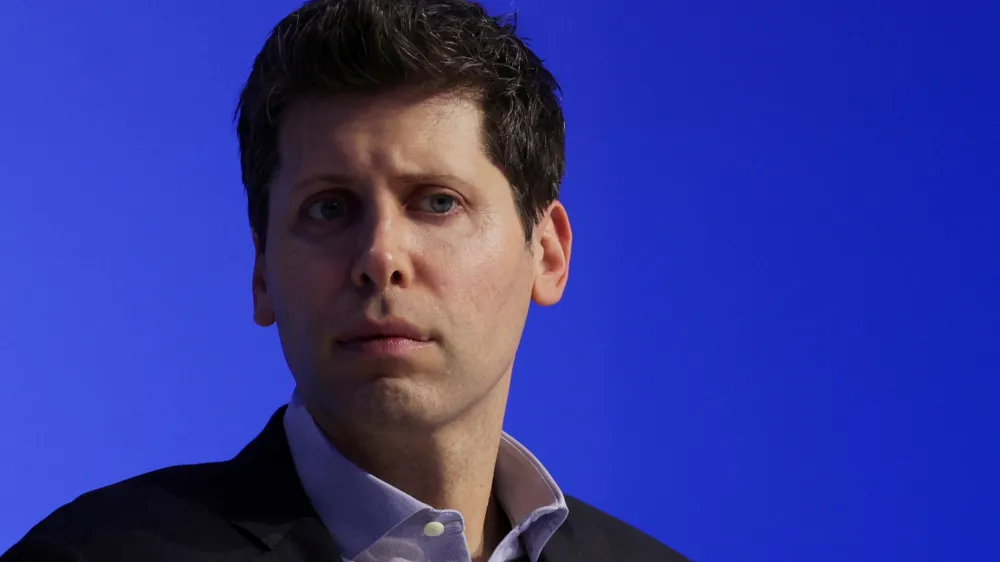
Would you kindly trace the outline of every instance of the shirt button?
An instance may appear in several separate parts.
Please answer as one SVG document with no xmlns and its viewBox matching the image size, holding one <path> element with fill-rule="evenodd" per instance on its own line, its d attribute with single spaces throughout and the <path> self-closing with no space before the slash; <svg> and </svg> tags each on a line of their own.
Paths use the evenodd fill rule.
<svg viewBox="0 0 1000 562">
<path fill-rule="evenodd" d="M 445 529 L 443 524 L 437 521 L 431 521 L 425 525 L 424 530 L 424 534 L 429 537 L 435 537 L 439 536 L 443 534 Z"/>
</svg>

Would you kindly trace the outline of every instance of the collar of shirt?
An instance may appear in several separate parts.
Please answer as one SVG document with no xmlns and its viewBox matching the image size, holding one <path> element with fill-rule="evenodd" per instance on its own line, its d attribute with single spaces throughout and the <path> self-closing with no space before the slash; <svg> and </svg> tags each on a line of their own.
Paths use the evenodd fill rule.
<svg viewBox="0 0 1000 562">
<path fill-rule="evenodd" d="M 357 561 L 403 559 L 417 560 L 466 559 L 470 557 L 464 534 L 464 520 L 459 512 L 452 510 L 437 510 L 361 469 L 341 455 L 323 435 L 295 391 L 290 401 L 283 420 L 293 460 L 304 489 L 321 519 L 340 547 L 344 558 Z M 506 562 L 526 554 L 531 562 L 537 561 L 544 546 L 568 516 L 568 509 L 562 492 L 546 469 L 530 451 L 504 431 L 501 438 L 494 479 L 497 497 L 511 522 L 512 529 L 489 558 L 490 562 Z"/>
</svg>

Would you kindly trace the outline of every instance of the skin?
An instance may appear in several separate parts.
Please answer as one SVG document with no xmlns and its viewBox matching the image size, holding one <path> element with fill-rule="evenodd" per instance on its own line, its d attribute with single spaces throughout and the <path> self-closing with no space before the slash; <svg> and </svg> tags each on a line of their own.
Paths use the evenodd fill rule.
<svg viewBox="0 0 1000 562">
<path fill-rule="evenodd" d="M 475 101 L 453 94 L 423 95 L 403 92 L 362 97 L 337 97 L 301 103 L 289 109 L 282 121 L 279 138 L 281 165 L 272 186 L 266 250 L 253 237 L 257 255 L 253 273 L 254 320 L 261 326 L 276 324 L 285 357 L 308 409 L 334 446 L 358 466 L 435 508 L 459 510 L 466 522 L 466 535 L 474 560 L 485 560 L 510 528 L 491 490 L 513 364 L 531 301 L 546 307 L 560 301 L 567 280 L 572 236 L 566 209 L 557 200 L 546 209 L 527 244 L 508 180 L 486 156 L 482 134 L 482 110 Z M 364 322 L 404 318 L 430 339 L 424 344 L 393 355 L 361 354 L 338 342 Z"/>
</svg>

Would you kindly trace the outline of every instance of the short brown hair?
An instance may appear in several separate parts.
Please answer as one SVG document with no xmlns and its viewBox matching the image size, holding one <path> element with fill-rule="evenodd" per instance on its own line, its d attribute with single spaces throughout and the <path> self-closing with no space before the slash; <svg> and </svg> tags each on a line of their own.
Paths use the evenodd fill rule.
<svg viewBox="0 0 1000 562">
<path fill-rule="evenodd" d="M 565 123 L 558 95 L 560 86 L 535 53 L 516 34 L 516 17 L 490 16 L 480 4 L 467 0 L 312 0 L 283 19 L 273 30 L 255 61 L 240 98 L 235 117 L 240 148 L 242 176 L 247 195 L 250 225 L 264 249 L 268 219 L 269 187 L 279 165 L 278 130 L 283 112 L 295 101 L 329 95 L 385 92 L 408 87 L 438 91 L 472 93 L 484 110 L 484 137 L 488 157 L 502 170 L 510 184 L 527 240 L 531 238 L 532 229 L 547 206 L 557 198 L 565 167 Z"/>
</svg>

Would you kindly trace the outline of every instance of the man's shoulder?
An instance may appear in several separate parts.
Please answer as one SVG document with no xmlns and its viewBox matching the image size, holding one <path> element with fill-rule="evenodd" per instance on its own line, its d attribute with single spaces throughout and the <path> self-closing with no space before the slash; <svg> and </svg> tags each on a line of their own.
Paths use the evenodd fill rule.
<svg viewBox="0 0 1000 562">
<path fill-rule="evenodd" d="M 44 559 L 61 560 L 124 560 L 143 555 L 148 560 L 158 560 L 169 552 L 175 560 L 182 553 L 186 559 L 200 560 L 205 551 L 197 536 L 210 537 L 214 543 L 236 533 L 216 508 L 226 476 L 225 463 L 202 464 L 173 466 L 142 474 L 86 493 L 62 506 L 29 530 L 23 539 L 2 557 L 3 561 L 37 560 L 44 553 Z"/>
<path fill-rule="evenodd" d="M 224 479 L 224 463 L 197 464 L 172 466 L 141 474 L 85 493 L 55 511 L 38 525 L 38 529 L 74 528 L 110 525 L 140 526 L 152 519 L 160 520 L 165 516 L 172 516 L 178 513 L 204 510 Z"/>
<path fill-rule="evenodd" d="M 641 530 L 577 498 L 567 495 L 566 500 L 569 510 L 569 517 L 571 540 L 579 547 L 585 547 L 589 549 L 598 549 L 609 556 L 595 556 L 595 559 L 616 559 L 625 555 L 628 560 L 639 562 L 687 562 L 687 558 Z"/>
</svg>

